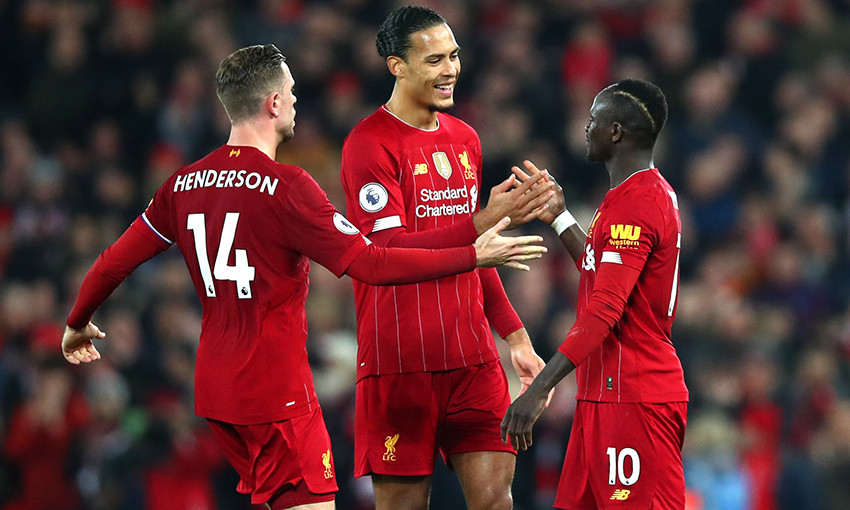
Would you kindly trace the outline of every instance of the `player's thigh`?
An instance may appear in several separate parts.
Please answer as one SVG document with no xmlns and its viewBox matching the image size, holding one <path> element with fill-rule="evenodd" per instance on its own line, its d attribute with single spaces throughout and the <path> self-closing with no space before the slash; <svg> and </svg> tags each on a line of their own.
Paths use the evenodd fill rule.
<svg viewBox="0 0 850 510">
<path fill-rule="evenodd" d="M 446 410 L 438 431 L 438 445 L 448 465 L 452 467 L 451 458 L 457 454 L 473 452 L 504 452 L 515 454 L 516 450 L 509 444 L 503 443 L 501 439 L 501 423 L 510 404 L 510 395 L 507 379 L 499 361 L 495 360 L 481 365 L 459 369 L 434 375 L 442 378 L 438 387 L 440 405 Z"/>
<path fill-rule="evenodd" d="M 358 381 L 356 389 L 355 432 L 355 476 L 375 474 L 392 476 L 419 477 L 431 475 L 433 471 L 436 427 L 440 412 L 435 403 L 432 387 L 432 373 L 411 373 L 370 376 Z"/>
<path fill-rule="evenodd" d="M 684 478 L 682 472 L 681 450 L 685 421 L 685 404 L 626 404 L 579 402 L 577 417 L 581 416 L 583 423 L 581 437 L 570 437 L 570 449 L 574 440 L 581 441 L 584 465 L 591 491 L 599 508 L 616 503 L 618 509 L 684 509 Z M 568 473 L 582 467 L 564 465 L 557 502 L 559 506 L 566 501 L 561 495 L 574 480 L 567 479 Z"/>
<path fill-rule="evenodd" d="M 450 456 L 450 461 L 459 479 L 470 510 L 487 509 L 511 508 L 511 485 L 513 480 L 515 467 L 515 454 L 508 452 L 481 451 L 454 454 Z"/>
<path fill-rule="evenodd" d="M 431 482 L 431 476 L 395 476 L 372 474 L 372 480 L 375 497 L 376 510 L 426 510 L 429 506 L 429 501 Z"/>
</svg>

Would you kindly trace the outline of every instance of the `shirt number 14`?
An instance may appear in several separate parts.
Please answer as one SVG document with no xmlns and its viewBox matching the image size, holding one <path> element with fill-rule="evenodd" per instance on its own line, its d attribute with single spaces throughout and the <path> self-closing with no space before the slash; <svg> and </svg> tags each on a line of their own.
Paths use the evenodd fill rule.
<svg viewBox="0 0 850 510">
<path fill-rule="evenodd" d="M 193 232 L 195 248 L 198 260 L 201 275 L 207 297 L 216 297 L 216 293 L 213 278 L 222 281 L 232 281 L 236 283 L 238 299 L 248 299 L 252 298 L 250 282 L 255 279 L 255 267 L 248 265 L 247 252 L 243 249 L 233 250 L 235 261 L 234 265 L 228 265 L 228 260 L 232 249 L 240 213 L 230 212 L 225 215 L 224 223 L 221 231 L 220 242 L 213 270 L 211 271 L 207 252 L 205 215 L 201 213 L 189 214 L 187 220 L 187 228 Z"/>
</svg>

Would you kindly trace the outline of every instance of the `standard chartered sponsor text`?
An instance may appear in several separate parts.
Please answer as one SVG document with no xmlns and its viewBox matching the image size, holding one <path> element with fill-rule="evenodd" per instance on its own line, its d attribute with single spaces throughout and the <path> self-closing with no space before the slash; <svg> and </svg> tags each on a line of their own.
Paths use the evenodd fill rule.
<svg viewBox="0 0 850 510">
<path fill-rule="evenodd" d="M 470 204 L 468 200 L 461 204 L 448 204 L 428 205 L 427 202 L 445 201 L 450 200 L 469 197 L 469 193 L 466 187 L 460 187 L 458 188 L 449 188 L 440 190 L 424 189 L 420 189 L 420 202 L 426 202 L 416 206 L 415 211 L 416 216 L 421 218 L 453 215 L 462 214 L 470 214 Z"/>
<path fill-rule="evenodd" d="M 205 187 L 227 188 L 234 187 L 245 187 L 249 189 L 257 189 L 270 195 L 274 195 L 279 179 L 261 175 L 257 172 L 249 172 L 245 170 L 221 170 L 207 169 L 176 176 L 173 192 L 184 191 Z"/>
</svg>

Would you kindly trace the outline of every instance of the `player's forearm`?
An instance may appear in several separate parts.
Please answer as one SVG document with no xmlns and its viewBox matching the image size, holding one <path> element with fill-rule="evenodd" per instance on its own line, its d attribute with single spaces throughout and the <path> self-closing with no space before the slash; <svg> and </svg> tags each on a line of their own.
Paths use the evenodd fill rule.
<svg viewBox="0 0 850 510">
<path fill-rule="evenodd" d="M 412 232 L 401 228 L 395 228 L 370 234 L 369 239 L 380 246 L 406 248 L 441 249 L 467 246 L 472 244 L 479 237 L 471 217 L 444 227 L 416 232 Z"/>
<path fill-rule="evenodd" d="M 561 204 L 562 208 L 555 218 L 551 221 L 550 225 L 554 230 L 572 258 L 574 262 L 578 262 L 583 255 L 586 238 L 586 234 L 569 211 Z"/>
<path fill-rule="evenodd" d="M 139 224 L 138 219 L 115 243 L 102 252 L 84 278 L 75 303 L 66 321 L 67 325 L 74 329 L 82 329 L 91 319 L 92 315 L 133 270 L 145 261 L 164 250 L 165 248 L 139 232 L 141 228 L 148 228 Z"/>
<path fill-rule="evenodd" d="M 576 365 L 580 364 L 592 351 L 600 346 L 610 333 L 616 323 L 622 318 L 628 298 L 640 274 L 639 270 L 623 265 L 605 264 L 606 267 L 599 269 L 591 299 L 581 312 L 566 338 L 558 350 L 565 355 Z"/>
<path fill-rule="evenodd" d="M 523 324 L 510 302 L 507 296 L 497 270 L 493 268 L 479 268 L 478 273 L 482 288 L 484 315 L 501 338 L 505 338 L 523 328 Z"/>
<path fill-rule="evenodd" d="M 451 248 L 436 250 L 405 248 L 384 248 L 371 244 L 352 261 L 345 272 L 351 277 L 372 285 L 399 285 L 432 280 L 473 270 L 476 266 L 476 257 L 474 247 Z"/>
<path fill-rule="evenodd" d="M 78 330 L 86 326 L 91 319 L 94 313 L 126 277 L 111 277 L 103 274 L 100 269 L 102 254 L 91 268 L 90 268 L 83 281 L 77 298 L 66 322 L 69 327 Z"/>
<path fill-rule="evenodd" d="M 504 336 L 503 337 L 504 341 L 512 348 L 520 348 L 526 346 L 531 346 L 531 341 L 527 331 L 524 326 Z"/>
<path fill-rule="evenodd" d="M 543 369 L 535 378 L 526 392 L 544 398 L 559 382 L 576 368 L 576 365 L 566 356 L 561 352 L 556 352 Z"/>
<path fill-rule="evenodd" d="M 559 238 L 572 258 L 574 262 L 578 262 L 581 258 L 583 256 L 586 239 L 586 234 L 578 224 L 574 224 L 562 232 L 559 236 Z"/>
</svg>

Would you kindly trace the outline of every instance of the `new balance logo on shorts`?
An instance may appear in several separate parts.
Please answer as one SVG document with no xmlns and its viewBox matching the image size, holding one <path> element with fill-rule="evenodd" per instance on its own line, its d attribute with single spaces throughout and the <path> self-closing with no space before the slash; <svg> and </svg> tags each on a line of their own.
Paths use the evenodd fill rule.
<svg viewBox="0 0 850 510">
<path fill-rule="evenodd" d="M 395 446 L 399 438 L 399 434 L 397 433 L 392 436 L 386 436 L 385 443 L 386 451 L 383 455 L 383 460 L 393 462 L 397 460 L 395 454 L 396 448 Z"/>
<path fill-rule="evenodd" d="M 630 494 L 630 490 L 624 489 L 616 489 L 610 498 L 610 500 L 614 500 L 623 501 L 627 500 Z"/>
</svg>

